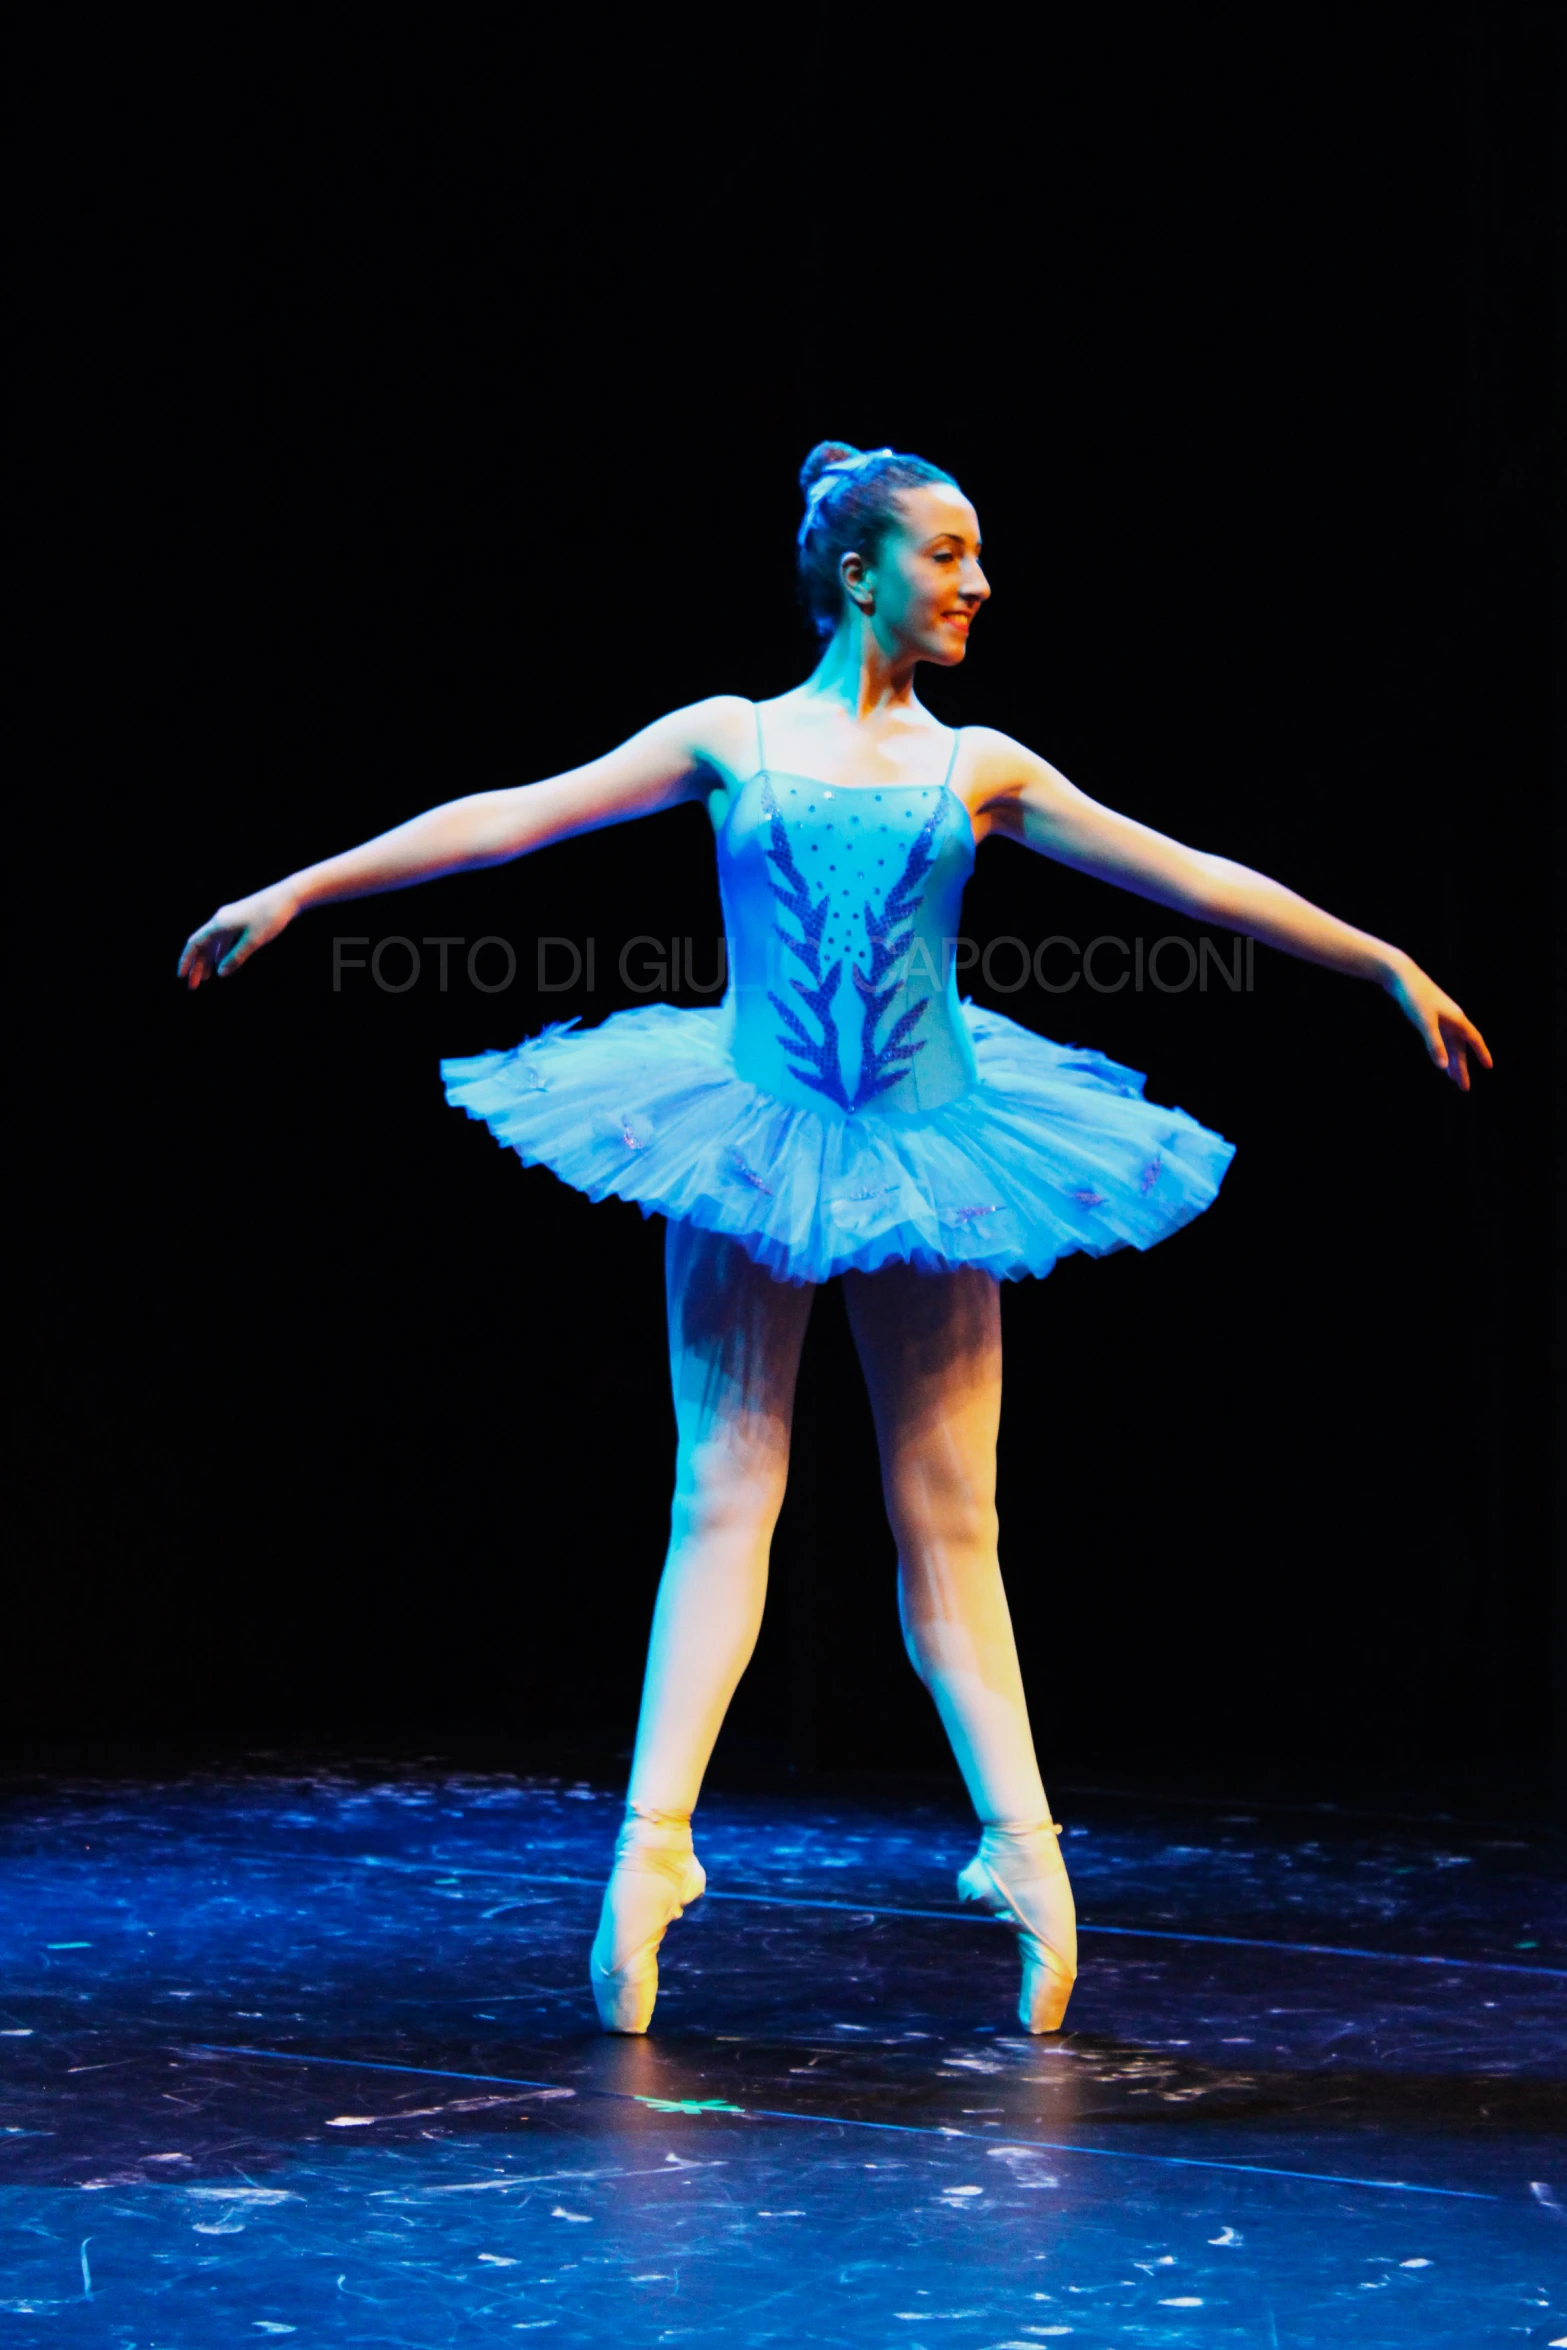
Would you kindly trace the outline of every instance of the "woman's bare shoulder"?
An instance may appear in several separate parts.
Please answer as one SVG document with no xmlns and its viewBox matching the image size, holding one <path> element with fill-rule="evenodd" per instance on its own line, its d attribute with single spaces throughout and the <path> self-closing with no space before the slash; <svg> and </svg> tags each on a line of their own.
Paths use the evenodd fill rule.
<svg viewBox="0 0 1567 2350">
<path fill-rule="evenodd" d="M 1035 772 L 1046 764 L 1035 750 L 1000 730 L 985 725 L 966 725 L 960 729 L 962 765 L 994 784 L 1008 778 L 1019 779 Z"/>
<path fill-rule="evenodd" d="M 970 725 L 960 729 L 954 781 L 959 794 L 974 812 L 1018 792 L 1052 771 L 1039 754 L 1009 735 L 988 726 Z"/>
<path fill-rule="evenodd" d="M 708 697 L 671 715 L 672 721 L 680 726 L 696 763 L 716 768 L 732 776 L 747 776 L 756 765 L 757 733 L 756 706 L 746 698 L 731 693 Z"/>
</svg>

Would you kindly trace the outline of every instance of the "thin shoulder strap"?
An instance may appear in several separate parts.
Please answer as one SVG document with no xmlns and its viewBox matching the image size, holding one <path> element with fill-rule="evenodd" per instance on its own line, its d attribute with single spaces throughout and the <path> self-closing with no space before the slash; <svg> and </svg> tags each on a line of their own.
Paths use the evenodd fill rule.
<svg viewBox="0 0 1567 2350">
<path fill-rule="evenodd" d="M 943 789 L 949 788 L 957 761 L 963 729 L 961 727 L 954 730 L 954 738 L 952 752 L 943 782 Z"/>
<path fill-rule="evenodd" d="M 755 719 L 757 743 L 757 773 L 766 772 L 766 761 L 760 704 L 753 703 L 753 711 Z"/>
</svg>

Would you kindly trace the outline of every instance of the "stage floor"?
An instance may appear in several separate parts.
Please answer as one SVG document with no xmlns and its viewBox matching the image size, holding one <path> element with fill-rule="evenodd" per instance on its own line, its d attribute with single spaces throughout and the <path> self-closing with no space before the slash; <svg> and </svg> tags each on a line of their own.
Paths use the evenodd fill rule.
<svg viewBox="0 0 1567 2350">
<path fill-rule="evenodd" d="M 712 1891 L 668 1936 L 655 2033 L 639 2043 L 597 2033 L 584 1967 L 620 1805 L 606 1785 L 402 1769 L 292 1769 L 265 1763 L 175 1782 L 11 1784 L 0 1810 L 0 2077 L 4 2084 L 0 2342 L 200 2350 L 271 2339 L 378 2346 L 717 2343 L 992 2350 L 1209 2343 L 1288 2350 L 1567 2342 L 1567 1930 L 1562 1839 L 1547 1832 L 1053 1791 L 1083 1919 L 1082 1972 L 1064 2035 L 1031 2042 L 1015 2025 L 1017 1962 L 1007 1930 L 957 1908 L 952 1882 L 975 1837 L 957 1803 L 925 1792 L 712 1797 L 696 1821 Z"/>
</svg>

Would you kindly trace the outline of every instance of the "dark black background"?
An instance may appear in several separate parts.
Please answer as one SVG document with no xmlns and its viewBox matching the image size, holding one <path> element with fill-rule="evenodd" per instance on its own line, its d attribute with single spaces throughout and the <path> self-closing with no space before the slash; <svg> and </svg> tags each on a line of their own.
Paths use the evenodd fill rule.
<svg viewBox="0 0 1567 2350">
<path fill-rule="evenodd" d="M 1025 39 L 995 12 L 902 23 L 799 9 L 714 19 L 584 13 L 509 31 L 388 10 L 361 32 L 181 20 L 114 36 L 54 14 L 23 56 L 22 673 L 38 722 L 25 782 L 13 984 L 22 1460 L 7 1713 L 16 1740 L 628 1736 L 665 1528 L 672 1431 L 663 1386 L 660 1226 L 526 1171 L 442 1105 L 436 1060 L 634 1000 L 615 974 L 624 940 L 717 933 L 711 848 L 697 808 L 559 847 L 531 864 L 311 916 L 237 981 L 188 1000 L 172 980 L 180 940 L 215 904 L 448 795 L 567 767 L 691 697 L 785 689 L 812 658 L 791 585 L 798 462 L 823 434 L 920 450 L 955 471 L 980 507 L 995 594 L 964 672 L 929 679 L 934 710 L 1017 732 L 1111 804 L 1267 870 L 1413 951 L 1488 1030 L 1498 1071 L 1462 1102 L 1378 993 L 1257 951 L 1255 992 L 993 997 L 1018 1019 L 1109 1051 L 1240 1146 L 1216 1211 L 1148 1257 L 1078 1262 L 1008 1291 L 1003 1549 L 1045 1767 L 1389 1766 L 1415 1778 L 1539 1763 L 1551 1737 L 1548 1479 L 1550 10 L 1043 11 Z M 936 1735 L 899 1648 L 865 1412 L 834 1293 L 818 1301 L 776 1606 L 731 1741 L 819 1765 L 924 1765 Z M 974 935 L 1164 935 L 1170 918 L 994 844 L 967 905 Z M 379 991 L 362 971 L 332 987 L 332 934 L 505 936 L 521 958 L 513 988 Z M 537 992 L 539 935 L 597 939 L 597 991 Z"/>
</svg>

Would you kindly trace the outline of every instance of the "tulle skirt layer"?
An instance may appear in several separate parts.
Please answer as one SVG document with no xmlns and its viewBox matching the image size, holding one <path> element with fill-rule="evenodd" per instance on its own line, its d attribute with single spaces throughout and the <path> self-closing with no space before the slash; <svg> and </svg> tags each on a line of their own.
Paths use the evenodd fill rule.
<svg viewBox="0 0 1567 2350">
<path fill-rule="evenodd" d="M 1058 1045 L 998 1014 L 961 1006 L 977 1059 L 978 1084 L 928 1113 L 814 1111 L 789 1105 L 736 1075 L 727 1051 L 720 1011 L 655 1005 L 618 1013 L 592 1029 L 557 1023 L 510 1051 L 442 1062 L 448 1101 L 486 1123 L 499 1141 L 596 1200 L 613 1194 L 654 1213 L 731 1236 L 778 1280 L 812 1283 L 901 1260 L 930 1272 L 971 1265 L 1003 1279 L 1045 1275 L 1062 1255 L 1148 1247 L 1197 1216 L 1214 1200 L 1234 1147 L 1182 1112 L 1144 1101 L 1143 1078 L 1091 1050 Z"/>
</svg>

